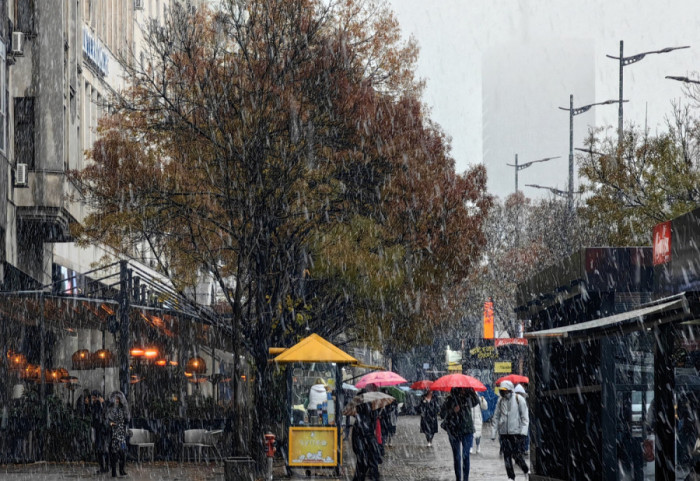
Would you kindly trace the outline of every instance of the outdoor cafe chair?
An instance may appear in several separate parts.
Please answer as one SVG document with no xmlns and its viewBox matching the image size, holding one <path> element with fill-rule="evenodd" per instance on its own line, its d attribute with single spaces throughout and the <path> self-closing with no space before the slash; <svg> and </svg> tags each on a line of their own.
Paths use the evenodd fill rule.
<svg viewBox="0 0 700 481">
<path fill-rule="evenodd" d="M 201 461 L 202 451 L 213 450 L 221 461 L 222 457 L 216 444 L 217 436 L 223 433 L 223 430 L 209 431 L 205 429 L 188 429 L 183 432 L 184 440 L 182 447 L 182 460 L 185 461 L 185 451 L 191 449 L 195 449 L 195 461 Z M 189 454 L 186 459 L 189 460 Z"/>
<path fill-rule="evenodd" d="M 153 434 L 149 431 L 145 429 L 133 429 L 132 427 L 131 432 L 132 434 L 129 440 L 129 444 L 136 447 L 137 453 L 137 460 L 140 464 L 140 453 L 141 449 L 150 450 L 151 458 L 152 463 L 154 459 L 155 444 L 153 438 Z"/>
</svg>

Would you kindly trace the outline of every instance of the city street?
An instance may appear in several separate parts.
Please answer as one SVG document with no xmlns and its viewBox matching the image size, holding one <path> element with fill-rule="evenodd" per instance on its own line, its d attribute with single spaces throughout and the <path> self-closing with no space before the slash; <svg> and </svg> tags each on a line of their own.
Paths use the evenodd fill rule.
<svg viewBox="0 0 700 481">
<path fill-rule="evenodd" d="M 435 436 L 431 449 L 426 446 L 425 438 L 419 431 L 419 418 L 415 416 L 400 416 L 396 435 L 387 451 L 380 472 L 383 480 L 449 481 L 454 479 L 451 450 L 445 432 L 441 431 Z M 127 464 L 128 477 L 123 479 L 150 481 L 171 480 L 224 480 L 222 464 L 190 463 L 183 465 L 176 463 L 144 463 L 140 466 L 131 463 Z M 111 476 L 95 475 L 96 465 L 36 463 L 29 465 L 0 466 L 0 479 L 16 481 L 68 479 L 111 479 Z M 502 460 L 498 455 L 498 443 L 490 440 L 490 425 L 485 424 L 481 453 L 471 455 L 470 479 L 482 481 L 505 480 L 506 476 Z M 339 478 L 331 477 L 329 470 L 314 470 L 310 478 L 302 470 L 295 470 L 291 479 L 296 480 L 317 478 L 330 481 L 353 479 L 355 460 L 349 445 L 344 445 L 343 475 Z M 281 457 L 275 458 L 275 480 L 290 479 L 285 477 Z M 525 480 L 522 474 L 516 467 L 516 481 Z"/>
</svg>

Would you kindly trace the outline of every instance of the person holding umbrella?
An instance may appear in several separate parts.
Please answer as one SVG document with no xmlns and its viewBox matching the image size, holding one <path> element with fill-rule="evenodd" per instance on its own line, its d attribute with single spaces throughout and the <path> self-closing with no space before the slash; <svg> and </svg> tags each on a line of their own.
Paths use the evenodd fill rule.
<svg viewBox="0 0 700 481">
<path fill-rule="evenodd" d="M 372 481 L 379 481 L 379 470 L 378 466 L 381 462 L 381 458 L 378 440 L 376 436 L 377 416 L 377 411 L 395 400 L 387 394 L 375 391 L 367 392 L 361 392 L 346 405 L 343 413 L 348 416 L 355 416 L 355 422 L 352 429 L 352 445 L 356 460 L 356 468 L 353 481 L 364 481 L 368 475 Z"/>
<path fill-rule="evenodd" d="M 418 407 L 421 416 L 420 425 L 420 432 L 426 435 L 427 447 L 431 447 L 433 438 L 438 429 L 438 424 L 437 419 L 439 408 L 438 402 L 432 391 L 429 390 L 424 394 Z"/>
<path fill-rule="evenodd" d="M 473 388 L 453 387 L 444 403 L 440 411 L 440 417 L 444 420 L 441 426 L 447 433 L 452 448 L 456 481 L 468 481 L 470 466 L 470 451 L 473 440 L 474 428 L 472 416 L 472 408 L 479 404 L 479 400 Z"/>
<path fill-rule="evenodd" d="M 500 397 L 496 406 L 493 418 L 492 440 L 496 437 L 497 431 L 500 435 L 505 466 L 508 478 L 514 481 L 515 477 L 513 461 L 520 467 L 527 477 L 529 470 L 522 456 L 522 449 L 523 441 L 528 432 L 529 420 L 528 409 L 524 398 L 513 393 L 514 389 L 513 383 L 509 381 L 503 381 L 500 385 Z"/>
</svg>

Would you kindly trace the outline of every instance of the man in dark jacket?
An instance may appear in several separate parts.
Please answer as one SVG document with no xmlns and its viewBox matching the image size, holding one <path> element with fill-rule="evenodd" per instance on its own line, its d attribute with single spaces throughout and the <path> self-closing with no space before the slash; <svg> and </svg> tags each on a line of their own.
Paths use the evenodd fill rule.
<svg viewBox="0 0 700 481">
<path fill-rule="evenodd" d="M 105 404 L 102 395 L 98 390 L 93 390 L 91 398 L 91 422 L 94 433 L 94 446 L 97 459 L 100 467 L 97 473 L 107 473 L 109 464 L 108 460 L 109 444 L 109 427 L 106 419 Z"/>
<path fill-rule="evenodd" d="M 452 388 L 440 411 L 440 417 L 444 420 L 441 426 L 447 433 L 453 453 L 454 468 L 457 481 L 468 481 L 470 466 L 469 452 L 472 445 L 474 430 L 472 415 L 472 408 L 480 403 L 474 390 L 470 388 Z"/>
<path fill-rule="evenodd" d="M 352 445 L 356 460 L 356 470 L 352 481 L 364 481 L 367 475 L 374 481 L 379 481 L 379 470 L 378 466 L 380 457 L 379 447 L 375 432 L 377 419 L 376 414 L 368 403 L 362 403 L 357 406 L 355 420 L 352 430 Z"/>
</svg>

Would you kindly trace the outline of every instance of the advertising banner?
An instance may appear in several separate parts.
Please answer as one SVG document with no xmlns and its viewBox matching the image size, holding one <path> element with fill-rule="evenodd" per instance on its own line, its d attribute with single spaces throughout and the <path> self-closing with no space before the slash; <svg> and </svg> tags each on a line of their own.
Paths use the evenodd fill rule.
<svg viewBox="0 0 700 481">
<path fill-rule="evenodd" d="M 484 332 L 484 339 L 494 339 L 494 314 L 493 303 L 490 297 L 484 304 L 483 318 Z"/>
<path fill-rule="evenodd" d="M 338 450 L 337 447 L 337 428 L 333 427 L 290 427 L 289 432 L 289 466 L 324 466 L 328 467 L 333 466 L 337 466 L 339 461 L 337 457 Z"/>
</svg>

